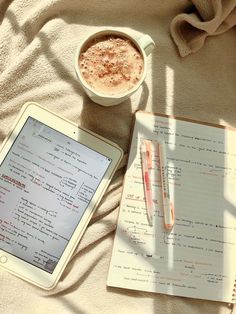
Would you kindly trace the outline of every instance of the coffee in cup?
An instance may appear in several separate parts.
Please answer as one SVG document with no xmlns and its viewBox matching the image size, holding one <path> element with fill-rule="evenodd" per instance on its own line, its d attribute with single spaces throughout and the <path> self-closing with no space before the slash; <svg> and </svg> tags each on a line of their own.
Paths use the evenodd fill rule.
<svg viewBox="0 0 236 314">
<path fill-rule="evenodd" d="M 142 77 L 144 65 L 144 61 L 142 55 L 135 45 L 127 38 L 115 35 L 102 35 L 101 37 L 94 39 L 87 43 L 79 57 L 78 61 L 82 76 L 91 88 L 102 94 L 109 95 L 116 95 L 128 92 L 130 90 L 139 82 Z"/>
<path fill-rule="evenodd" d="M 137 39 L 122 31 L 111 29 L 96 32 L 89 36 L 81 43 L 77 47 L 75 59 L 75 70 L 79 81 L 86 93 L 94 102 L 104 106 L 110 106 L 119 104 L 128 98 L 138 89 L 145 79 L 147 68 L 147 57 L 152 51 L 155 45 L 152 39 L 149 35 L 144 35 Z"/>
</svg>

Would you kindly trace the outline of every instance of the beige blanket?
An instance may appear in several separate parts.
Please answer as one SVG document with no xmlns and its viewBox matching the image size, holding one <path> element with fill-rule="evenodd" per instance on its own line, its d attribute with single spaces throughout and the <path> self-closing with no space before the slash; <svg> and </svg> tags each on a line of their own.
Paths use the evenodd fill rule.
<svg viewBox="0 0 236 314">
<path fill-rule="evenodd" d="M 193 5 L 192 10 L 188 13 L 182 13 L 178 15 L 172 20 L 171 25 L 171 34 L 179 50 L 180 55 L 184 57 L 189 54 L 193 53 L 199 50 L 203 45 L 207 37 L 217 35 L 223 33 L 232 27 L 236 25 L 236 0 L 192 0 Z"/>
<path fill-rule="evenodd" d="M 24 314 L 41 313 L 113 313 L 181 313 L 202 313 L 227 314 L 234 311 L 228 304 L 111 288 L 105 287 L 122 188 L 122 183 L 127 157 L 133 114 L 135 110 L 139 109 L 183 116 L 236 127 L 236 62 L 235 53 L 236 49 L 235 28 L 231 28 L 221 35 L 207 38 L 199 51 L 181 59 L 170 34 L 171 21 L 179 14 L 193 11 L 192 3 L 186 0 L 131 0 L 127 1 L 117 0 L 42 0 L 0 0 L 0 140 L 3 140 L 22 106 L 26 101 L 35 101 L 77 123 L 114 141 L 124 149 L 125 156 L 109 188 L 56 288 L 50 292 L 46 292 L 19 279 L 4 271 L 0 270 L 0 313 L 20 313 Z M 91 32 L 108 27 L 127 31 L 137 36 L 147 33 L 156 41 L 156 49 L 148 59 L 148 73 L 145 83 L 131 98 L 120 105 L 107 108 L 95 104 L 85 95 L 76 78 L 73 64 L 76 47 L 85 36 Z"/>
</svg>

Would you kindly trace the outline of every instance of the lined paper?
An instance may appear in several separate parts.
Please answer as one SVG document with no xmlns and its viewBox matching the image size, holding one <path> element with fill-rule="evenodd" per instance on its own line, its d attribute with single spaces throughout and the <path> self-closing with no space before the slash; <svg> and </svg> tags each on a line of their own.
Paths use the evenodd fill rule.
<svg viewBox="0 0 236 314">
<path fill-rule="evenodd" d="M 123 192 L 117 228 L 108 277 L 108 286 L 162 293 L 173 295 L 227 302 L 231 302 L 236 275 L 235 267 L 236 249 L 236 133 L 234 129 L 219 127 L 162 115 L 155 115 L 137 111 Z M 170 190 L 170 197 L 174 204 L 175 210 L 175 225 L 171 231 L 164 229 L 164 223 L 158 149 L 156 143 L 158 139 L 164 140 L 166 147 L 169 186 Z M 152 141 L 152 157 L 151 182 L 155 207 L 152 227 L 148 223 L 144 195 L 141 167 L 140 144 L 142 139 L 148 139 Z"/>
</svg>

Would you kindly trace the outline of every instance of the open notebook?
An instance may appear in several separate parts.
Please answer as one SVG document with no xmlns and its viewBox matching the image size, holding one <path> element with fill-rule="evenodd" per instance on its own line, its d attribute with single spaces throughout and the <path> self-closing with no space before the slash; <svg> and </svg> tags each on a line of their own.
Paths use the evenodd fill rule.
<svg viewBox="0 0 236 314">
<path fill-rule="evenodd" d="M 234 290 L 236 281 L 236 268 L 235 264 L 236 256 L 236 129 L 180 118 L 137 111 L 135 117 L 135 121 L 123 191 L 118 222 L 108 276 L 108 286 L 162 293 L 172 295 L 228 302 L 235 302 Z M 156 140 L 161 139 L 165 141 L 170 195 L 175 207 L 175 223 L 171 232 L 164 229 L 159 161 L 158 151 L 153 144 L 152 156 L 151 183 L 155 207 L 152 227 L 148 224 L 142 178 L 140 151 L 140 144 L 142 139 Z"/>
</svg>

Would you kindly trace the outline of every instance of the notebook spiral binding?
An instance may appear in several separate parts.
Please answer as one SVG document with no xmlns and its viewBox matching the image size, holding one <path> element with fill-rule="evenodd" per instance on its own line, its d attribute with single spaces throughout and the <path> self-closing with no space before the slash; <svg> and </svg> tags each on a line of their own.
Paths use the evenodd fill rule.
<svg viewBox="0 0 236 314">
<path fill-rule="evenodd" d="M 232 296 L 232 302 L 236 302 L 236 279 L 235 277 L 235 282 L 233 291 Z"/>
</svg>

